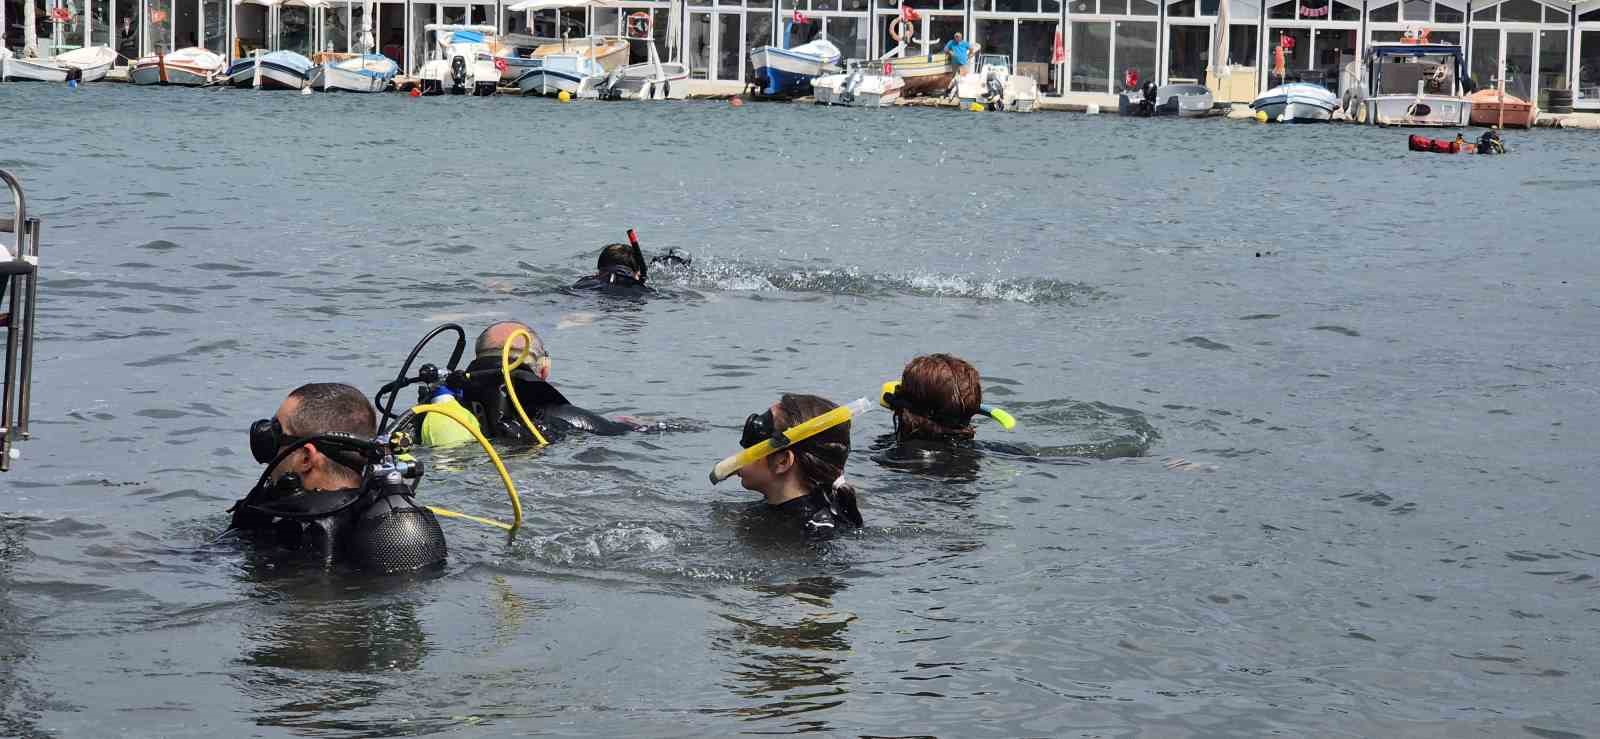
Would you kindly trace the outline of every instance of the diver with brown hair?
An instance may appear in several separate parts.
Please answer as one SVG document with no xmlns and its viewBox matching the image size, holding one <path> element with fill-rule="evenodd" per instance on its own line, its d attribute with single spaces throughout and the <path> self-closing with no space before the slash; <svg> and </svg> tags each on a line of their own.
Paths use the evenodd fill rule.
<svg viewBox="0 0 1600 739">
<path fill-rule="evenodd" d="M 863 527 L 854 486 L 844 480 L 844 468 L 850 452 L 851 415 L 859 410 L 856 406 L 844 407 L 816 395 L 786 394 L 762 413 L 752 413 L 746 419 L 740 439 L 741 452 L 723 461 L 712 474 L 713 483 L 737 473 L 744 488 L 762 494 L 766 512 L 796 522 L 806 539 L 819 540 L 830 539 L 842 530 Z"/>
<path fill-rule="evenodd" d="M 650 265 L 665 265 L 671 267 L 687 267 L 692 261 L 690 257 L 679 253 L 673 248 L 646 261 L 634 229 L 627 230 L 629 243 L 612 243 L 603 247 L 597 259 L 596 273 L 581 278 L 571 286 L 575 290 L 590 290 L 622 295 L 637 295 L 654 291 L 648 283 Z"/>
</svg>

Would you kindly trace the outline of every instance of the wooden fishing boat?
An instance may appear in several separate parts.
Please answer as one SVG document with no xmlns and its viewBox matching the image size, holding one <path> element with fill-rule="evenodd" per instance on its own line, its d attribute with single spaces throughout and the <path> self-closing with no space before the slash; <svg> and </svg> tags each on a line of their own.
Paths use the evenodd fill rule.
<svg viewBox="0 0 1600 739">
<path fill-rule="evenodd" d="M 627 41 L 619 38 L 578 38 L 540 45 L 528 57 L 537 60 L 556 54 L 576 54 L 591 58 L 603 68 L 607 73 L 626 65 L 629 60 L 630 47 Z"/>
<path fill-rule="evenodd" d="M 142 57 L 130 64 L 129 77 L 134 84 L 143 85 L 164 84 L 194 86 L 206 85 L 223 76 L 228 64 L 222 56 L 201 47 L 190 47 L 167 54 L 153 54 Z"/>
<path fill-rule="evenodd" d="M 944 95 L 955 78 L 957 68 L 951 65 L 949 56 L 946 52 L 934 54 L 888 58 L 882 60 L 886 73 L 899 78 L 903 81 L 904 86 L 900 93 L 903 98 L 932 95 L 937 96 Z"/>
<path fill-rule="evenodd" d="M 1499 125 L 1510 128 L 1531 128 L 1537 117 L 1537 108 L 1527 101 L 1509 94 L 1505 94 L 1502 102 L 1501 93 L 1494 89 L 1478 90 L 1468 97 L 1472 104 L 1470 122 L 1472 126 L 1495 127 Z"/>
</svg>

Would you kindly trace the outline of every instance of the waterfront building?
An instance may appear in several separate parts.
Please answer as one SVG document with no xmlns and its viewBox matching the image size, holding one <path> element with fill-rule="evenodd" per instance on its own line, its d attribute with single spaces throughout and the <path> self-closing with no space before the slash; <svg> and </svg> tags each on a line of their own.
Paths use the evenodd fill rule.
<svg viewBox="0 0 1600 739">
<path fill-rule="evenodd" d="M 1156 83 L 1198 82 L 1219 90 L 1218 100 L 1241 101 L 1284 81 L 1312 82 L 1339 93 L 1350 84 L 1344 70 L 1370 47 L 1427 29 L 1430 40 L 1464 44 L 1472 77 L 1485 88 L 1504 78 L 1508 92 L 1548 108 L 1552 89 L 1569 93 L 1579 109 L 1600 111 L 1600 0 L 906 0 L 917 11 L 916 38 L 908 54 L 937 53 L 955 32 L 963 32 L 990 52 L 1006 54 L 1048 94 L 1068 92 L 1113 93 L 1121 89 L 1128 70 Z M 411 74 L 426 60 L 432 42 L 422 29 L 430 23 L 489 24 L 504 31 L 546 37 L 622 34 L 629 13 L 650 13 L 655 41 L 663 54 L 681 56 L 697 79 L 745 83 L 752 79 L 748 53 L 758 46 L 783 43 L 786 26 L 797 11 L 808 21 L 789 30 L 790 46 L 825 36 L 849 58 L 875 57 L 892 49 L 901 0 L 631 0 L 537 12 L 508 12 L 514 0 L 483 2 L 439 0 L 0 0 L 0 28 L 8 48 L 22 48 L 23 2 L 35 2 L 40 54 L 49 55 L 85 45 L 111 46 L 129 59 L 160 49 L 202 46 L 235 59 L 257 49 L 290 49 L 304 54 L 361 49 L 365 13 L 371 12 L 372 45 Z M 1211 58 L 1220 2 L 1229 2 L 1229 78 L 1212 75 Z M 632 42 L 631 62 L 647 60 L 647 44 Z M 677 28 L 668 27 L 674 1 L 683 20 Z"/>
</svg>

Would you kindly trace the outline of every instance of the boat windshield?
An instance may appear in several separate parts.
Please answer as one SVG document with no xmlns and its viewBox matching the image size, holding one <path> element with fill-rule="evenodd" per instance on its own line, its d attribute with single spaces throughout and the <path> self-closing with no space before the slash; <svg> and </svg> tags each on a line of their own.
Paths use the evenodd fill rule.
<svg viewBox="0 0 1600 739">
<path fill-rule="evenodd" d="M 1443 53 L 1401 56 L 1380 56 L 1376 59 L 1377 87 L 1376 94 L 1417 94 L 1420 83 L 1423 93 L 1451 95 L 1455 94 L 1458 59 L 1453 54 Z"/>
<path fill-rule="evenodd" d="M 1006 55 L 990 54 L 982 54 L 979 59 L 979 68 L 991 66 L 1000 67 L 1009 69 L 1009 59 Z"/>
</svg>

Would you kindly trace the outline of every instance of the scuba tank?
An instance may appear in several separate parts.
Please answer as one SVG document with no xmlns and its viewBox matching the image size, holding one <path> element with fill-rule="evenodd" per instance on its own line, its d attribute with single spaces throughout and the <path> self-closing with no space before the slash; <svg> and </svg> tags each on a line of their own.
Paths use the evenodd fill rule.
<svg viewBox="0 0 1600 739">
<path fill-rule="evenodd" d="M 430 413 L 422 415 L 418 440 L 420 444 L 431 447 L 440 447 L 456 445 L 474 441 L 474 435 L 454 420 L 441 414 Z M 454 393 L 447 387 L 439 385 L 427 402 L 437 404 L 459 404 Z M 477 419 L 473 417 L 470 424 L 474 429 L 479 431 Z"/>
</svg>

